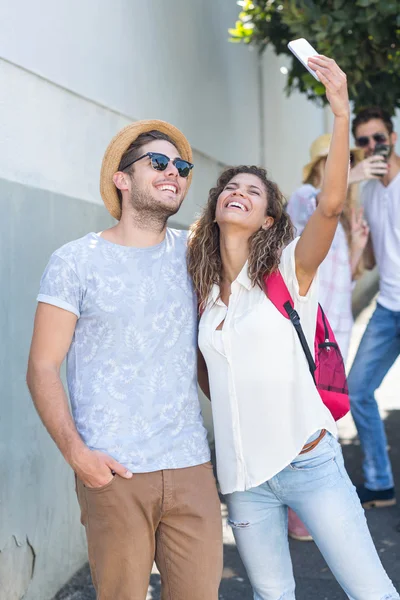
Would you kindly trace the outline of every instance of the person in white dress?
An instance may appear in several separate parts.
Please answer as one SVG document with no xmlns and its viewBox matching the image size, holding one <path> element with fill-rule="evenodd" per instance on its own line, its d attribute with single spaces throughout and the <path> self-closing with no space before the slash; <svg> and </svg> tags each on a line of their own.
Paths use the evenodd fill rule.
<svg viewBox="0 0 400 600">
<path fill-rule="evenodd" d="M 330 249 L 319 270 L 319 301 L 329 320 L 345 363 L 347 358 L 353 324 L 352 303 L 352 293 L 355 283 L 364 270 L 362 256 L 368 240 L 369 229 L 363 217 L 363 212 L 358 203 L 358 185 L 360 168 L 355 166 L 365 157 L 362 149 L 354 148 L 350 151 L 351 161 L 351 168 L 349 176 L 349 184 L 346 201 Z M 310 161 L 303 169 L 303 183 L 290 197 L 287 208 L 297 235 L 301 235 L 309 219 L 318 205 L 331 138 L 331 134 L 322 134 L 312 144 L 310 150 Z M 311 541 L 312 537 L 294 511 L 289 510 L 288 517 L 289 536 L 300 541 Z"/>
</svg>

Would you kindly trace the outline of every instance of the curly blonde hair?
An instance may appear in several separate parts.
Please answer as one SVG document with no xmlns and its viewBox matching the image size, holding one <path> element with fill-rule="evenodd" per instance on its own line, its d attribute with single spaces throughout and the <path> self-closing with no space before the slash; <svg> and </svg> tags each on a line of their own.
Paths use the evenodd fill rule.
<svg viewBox="0 0 400 600">
<path fill-rule="evenodd" d="M 187 258 L 189 274 L 191 275 L 201 308 L 205 306 L 213 285 L 220 285 L 222 278 L 222 264 L 220 252 L 220 238 L 219 227 L 215 220 L 216 207 L 219 196 L 231 179 L 237 175 L 243 173 L 254 175 L 258 177 L 264 186 L 267 196 L 267 206 L 266 215 L 274 219 L 273 225 L 268 229 L 259 228 L 249 239 L 248 273 L 253 285 L 258 285 L 264 290 L 264 277 L 277 270 L 282 250 L 294 238 L 294 231 L 292 223 L 284 207 L 286 200 L 276 184 L 269 179 L 265 169 L 255 166 L 239 166 L 225 169 L 220 176 L 215 187 L 210 190 L 208 200 L 199 219 L 190 227 Z"/>
</svg>

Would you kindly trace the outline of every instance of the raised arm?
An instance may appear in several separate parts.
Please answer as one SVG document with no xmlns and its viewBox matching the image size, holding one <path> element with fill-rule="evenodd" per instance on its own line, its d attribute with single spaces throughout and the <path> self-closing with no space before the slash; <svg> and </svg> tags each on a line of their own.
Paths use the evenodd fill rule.
<svg viewBox="0 0 400 600">
<path fill-rule="evenodd" d="M 334 116 L 334 123 L 331 143 L 325 169 L 323 182 L 316 209 L 310 218 L 300 238 L 295 250 L 296 272 L 301 296 L 306 294 L 319 266 L 326 256 L 333 240 L 338 223 L 346 198 L 348 182 L 349 162 L 349 124 L 350 114 L 346 76 L 333 60 L 323 56 L 317 56 L 309 59 L 309 66 L 316 71 L 326 90 L 326 95 Z"/>
<path fill-rule="evenodd" d="M 85 445 L 76 428 L 69 409 L 68 400 L 60 376 L 60 369 L 71 343 L 77 320 L 76 314 L 49 304 L 39 303 L 36 313 L 33 336 L 28 365 L 27 382 L 33 401 L 41 419 L 66 460 L 85 484 L 90 487 L 101 487 L 112 479 L 112 470 L 124 477 L 132 475 L 125 468 L 112 458 L 100 452 L 92 451 Z"/>
</svg>

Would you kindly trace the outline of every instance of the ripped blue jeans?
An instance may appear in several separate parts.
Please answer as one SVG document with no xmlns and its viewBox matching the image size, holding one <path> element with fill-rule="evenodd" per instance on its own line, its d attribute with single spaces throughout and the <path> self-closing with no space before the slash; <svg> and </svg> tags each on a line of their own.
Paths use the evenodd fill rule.
<svg viewBox="0 0 400 600">
<path fill-rule="evenodd" d="M 369 532 L 364 514 L 357 495 L 345 469 L 340 445 L 332 435 L 328 433 L 311 452 L 299 456 L 288 466 L 270 480 L 256 487 L 243 492 L 235 492 L 225 496 L 229 513 L 229 523 L 232 527 L 238 549 L 254 591 L 254 600 L 295 600 L 295 585 L 289 549 L 287 530 L 287 507 L 294 509 L 312 535 L 332 572 L 350 600 L 391 600 L 400 598 L 381 563 Z"/>
</svg>

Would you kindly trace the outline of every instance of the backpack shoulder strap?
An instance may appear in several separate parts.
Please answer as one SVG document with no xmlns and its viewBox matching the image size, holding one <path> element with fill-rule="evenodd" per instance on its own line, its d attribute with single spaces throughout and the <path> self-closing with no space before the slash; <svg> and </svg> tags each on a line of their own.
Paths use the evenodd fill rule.
<svg viewBox="0 0 400 600">
<path fill-rule="evenodd" d="M 311 375 L 315 382 L 315 375 L 316 365 L 305 336 L 301 325 L 300 318 L 294 307 L 294 303 L 284 280 L 279 270 L 264 278 L 265 292 L 271 302 L 284 317 L 290 319 L 296 331 L 303 350 L 306 357 Z"/>
<path fill-rule="evenodd" d="M 287 311 L 284 307 L 288 301 L 290 305 L 294 309 L 294 304 L 285 282 L 279 270 L 278 270 L 267 276 L 264 277 L 265 292 L 270 301 L 285 318 L 290 318 Z"/>
</svg>

